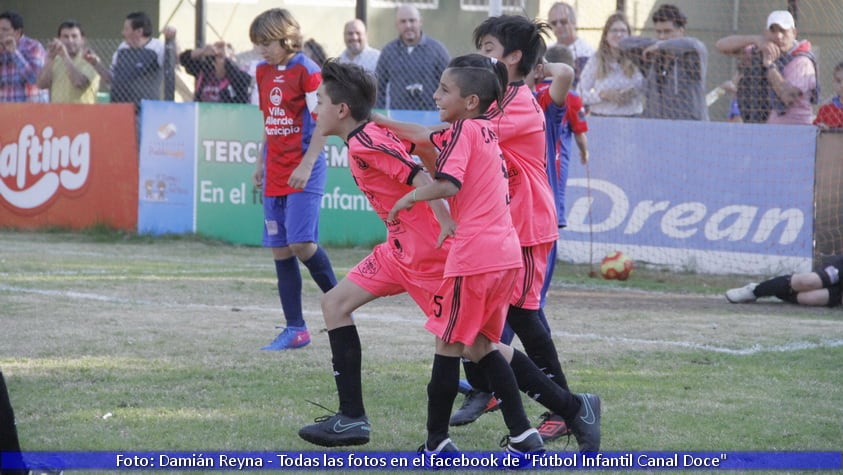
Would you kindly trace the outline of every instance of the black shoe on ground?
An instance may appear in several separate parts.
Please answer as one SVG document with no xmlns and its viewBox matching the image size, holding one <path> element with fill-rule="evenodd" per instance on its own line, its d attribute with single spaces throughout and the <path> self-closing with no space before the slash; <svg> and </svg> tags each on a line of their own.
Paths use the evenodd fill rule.
<svg viewBox="0 0 843 475">
<path fill-rule="evenodd" d="M 574 396 L 581 400 L 581 407 L 575 418 L 570 422 L 569 426 L 578 443 L 580 452 L 598 452 L 600 448 L 600 444 L 601 436 L 600 432 L 601 410 L 601 402 L 599 396 L 592 394 L 585 393 Z"/>
<path fill-rule="evenodd" d="M 504 436 L 501 442 L 501 447 L 505 447 L 506 452 L 514 454 L 525 454 L 544 453 L 545 449 L 542 437 L 536 429 L 530 428 L 520 435 L 516 437 L 508 436 Z"/>
<path fill-rule="evenodd" d="M 454 444 L 450 438 L 447 438 L 439 444 L 437 446 L 435 449 L 428 449 L 426 442 L 418 448 L 418 454 L 430 454 L 453 453 L 459 453 L 460 451 L 458 447 Z"/>
<path fill-rule="evenodd" d="M 473 390 L 466 395 L 463 403 L 459 409 L 451 415 L 450 422 L 450 426 L 458 426 L 468 424 L 477 420 L 482 414 L 499 409 L 499 404 L 496 398 L 490 393 Z"/>
<path fill-rule="evenodd" d="M 301 428 L 298 433 L 301 438 L 309 442 L 320 446 L 329 447 L 360 445 L 368 443 L 370 439 L 370 423 L 365 415 L 357 418 L 351 418 L 340 413 L 315 419 L 316 423 Z"/>
</svg>

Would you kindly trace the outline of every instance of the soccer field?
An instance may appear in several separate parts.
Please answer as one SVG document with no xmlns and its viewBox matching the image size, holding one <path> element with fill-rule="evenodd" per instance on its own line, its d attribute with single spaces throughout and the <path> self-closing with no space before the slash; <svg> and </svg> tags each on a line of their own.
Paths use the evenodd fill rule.
<svg viewBox="0 0 843 475">
<path fill-rule="evenodd" d="M 282 320 L 269 251 L 196 239 L 158 239 L 90 234 L 5 232 L 0 232 L 0 367 L 6 376 L 24 450 L 65 451 L 159 450 L 178 451 L 311 451 L 319 449 L 298 438 L 297 430 L 325 412 L 307 400 L 337 408 L 328 341 L 321 319 L 318 290 L 305 271 L 305 313 L 314 338 L 310 347 L 286 352 L 260 352 L 275 335 Z M 603 451 L 716 451 L 840 451 L 843 434 L 843 310 L 799 307 L 771 300 L 749 305 L 730 305 L 721 295 L 727 287 L 745 284 L 747 278 L 710 277 L 638 268 L 626 284 L 583 278 L 589 269 L 560 263 L 546 310 L 572 390 L 597 393 L 603 398 Z M 410 299 L 400 296 L 374 302 L 355 313 L 363 346 L 363 387 L 372 428 L 372 441 L 357 451 L 414 451 L 425 440 L 426 388 L 435 339 L 422 328 L 423 316 Z M 466 451 L 495 451 L 505 430 L 499 411 L 450 432 L 457 446 Z M 328 249 L 340 277 L 369 251 L 365 249 Z M 548 443 L 550 451 L 576 450 L 575 440 Z M 527 412 L 535 421 L 545 409 L 525 398 Z"/>
</svg>

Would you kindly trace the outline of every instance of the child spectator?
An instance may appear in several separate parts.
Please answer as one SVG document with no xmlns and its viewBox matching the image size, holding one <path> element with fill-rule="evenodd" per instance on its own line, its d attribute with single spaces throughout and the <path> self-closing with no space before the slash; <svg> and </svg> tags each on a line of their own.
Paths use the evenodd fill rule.
<svg viewBox="0 0 843 475">
<path fill-rule="evenodd" d="M 240 69 L 233 59 L 233 48 L 229 44 L 219 41 L 200 49 L 190 49 L 183 52 L 179 55 L 180 64 L 185 68 L 186 72 L 196 78 L 194 100 L 198 102 L 248 103 L 251 78 L 248 73 Z"/>
<path fill-rule="evenodd" d="M 834 86 L 836 95 L 827 103 L 821 106 L 813 123 L 822 129 L 839 128 L 843 128 L 843 103 L 841 103 L 841 96 L 843 96 L 843 62 L 836 65 L 833 71 Z"/>
</svg>

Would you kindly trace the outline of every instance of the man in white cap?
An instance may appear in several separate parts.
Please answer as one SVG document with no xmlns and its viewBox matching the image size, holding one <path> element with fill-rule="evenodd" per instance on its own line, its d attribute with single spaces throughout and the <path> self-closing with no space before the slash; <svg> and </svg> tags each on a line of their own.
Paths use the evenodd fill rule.
<svg viewBox="0 0 843 475">
<path fill-rule="evenodd" d="M 766 123 L 775 124 L 811 124 L 813 111 L 812 104 L 818 103 L 819 87 L 816 59 L 811 49 L 811 43 L 806 40 L 797 40 L 797 31 L 793 15 L 784 9 L 771 12 L 767 20 L 767 29 L 763 35 L 733 35 L 720 39 L 716 44 L 716 48 L 723 53 L 740 57 L 745 59 L 754 54 L 760 59 L 762 71 L 757 74 L 757 82 L 767 84 L 770 111 Z"/>
</svg>

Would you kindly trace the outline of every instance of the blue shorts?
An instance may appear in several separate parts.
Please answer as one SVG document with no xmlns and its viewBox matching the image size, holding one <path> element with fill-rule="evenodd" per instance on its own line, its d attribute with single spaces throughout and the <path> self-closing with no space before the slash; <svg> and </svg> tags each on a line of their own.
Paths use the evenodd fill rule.
<svg viewBox="0 0 843 475">
<path fill-rule="evenodd" d="M 313 242 L 318 242 L 318 236 L 319 216 L 322 198 L 321 194 L 302 191 L 285 196 L 273 197 L 263 196 L 264 218 L 264 227 L 262 243 L 264 247 L 285 247 L 291 244 Z"/>
</svg>

